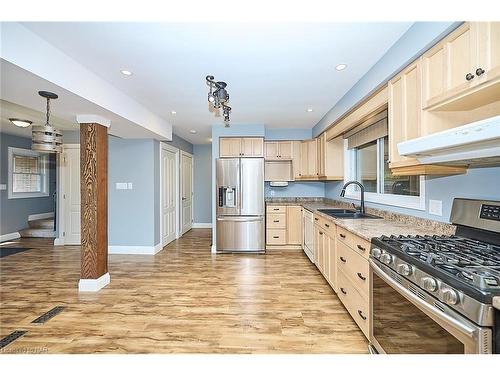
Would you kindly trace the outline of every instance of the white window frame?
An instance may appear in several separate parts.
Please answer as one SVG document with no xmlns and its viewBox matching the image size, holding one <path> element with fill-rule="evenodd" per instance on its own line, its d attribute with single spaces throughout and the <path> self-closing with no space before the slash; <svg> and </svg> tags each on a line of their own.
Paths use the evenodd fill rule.
<svg viewBox="0 0 500 375">
<path fill-rule="evenodd" d="M 8 199 L 32 198 L 37 197 L 45 197 L 49 196 L 49 182 L 48 159 L 48 155 L 27 149 L 12 147 L 8 147 Z M 14 155 L 42 157 L 41 173 L 43 177 L 41 182 L 42 186 L 41 192 L 23 192 L 13 193 L 13 161 Z"/>
<path fill-rule="evenodd" d="M 420 176 L 420 196 L 409 196 L 393 194 L 381 193 L 365 192 L 365 201 L 379 204 L 424 211 L 426 210 L 425 187 L 425 176 Z M 348 150 L 348 144 L 347 139 L 344 142 L 344 183 L 355 180 L 356 172 L 355 150 Z M 380 176 L 383 176 L 383 161 L 382 148 L 380 147 L 381 139 L 377 140 L 377 175 L 378 185 L 377 190 L 380 191 L 383 182 Z M 361 201 L 361 193 L 359 189 L 353 185 L 351 185 L 346 189 L 345 198 Z"/>
</svg>

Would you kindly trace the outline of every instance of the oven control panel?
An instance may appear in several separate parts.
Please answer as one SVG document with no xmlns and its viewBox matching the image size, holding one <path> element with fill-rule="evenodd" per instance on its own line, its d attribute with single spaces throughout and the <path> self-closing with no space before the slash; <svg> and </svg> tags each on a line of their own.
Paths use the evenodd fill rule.
<svg viewBox="0 0 500 375">
<path fill-rule="evenodd" d="M 482 219 L 500 221 L 500 206 L 496 205 L 492 205 L 484 204 L 481 206 L 480 217 Z"/>
</svg>

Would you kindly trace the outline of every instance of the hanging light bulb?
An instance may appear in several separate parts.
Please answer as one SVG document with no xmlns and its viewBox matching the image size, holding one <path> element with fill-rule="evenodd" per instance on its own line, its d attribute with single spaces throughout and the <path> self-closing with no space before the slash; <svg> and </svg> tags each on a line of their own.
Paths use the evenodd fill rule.
<svg viewBox="0 0 500 375">
<path fill-rule="evenodd" d="M 46 91 L 39 91 L 38 94 L 46 99 L 47 103 L 46 108 L 46 123 L 42 126 L 32 126 L 32 150 L 41 152 L 52 153 L 58 153 L 62 151 L 62 132 L 50 124 L 50 99 L 58 99 L 58 95 L 54 93 Z"/>
</svg>

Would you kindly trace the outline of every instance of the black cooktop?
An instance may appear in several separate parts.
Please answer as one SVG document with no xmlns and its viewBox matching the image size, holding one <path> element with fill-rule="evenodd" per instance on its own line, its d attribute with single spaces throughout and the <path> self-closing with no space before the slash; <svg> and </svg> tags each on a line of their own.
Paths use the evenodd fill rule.
<svg viewBox="0 0 500 375">
<path fill-rule="evenodd" d="M 431 275 L 439 278 L 446 283 L 483 302 L 490 303 L 493 296 L 500 295 L 500 246 L 486 242 L 454 235 L 450 236 L 403 236 L 384 236 L 372 239 L 373 245 L 394 254 Z"/>
</svg>

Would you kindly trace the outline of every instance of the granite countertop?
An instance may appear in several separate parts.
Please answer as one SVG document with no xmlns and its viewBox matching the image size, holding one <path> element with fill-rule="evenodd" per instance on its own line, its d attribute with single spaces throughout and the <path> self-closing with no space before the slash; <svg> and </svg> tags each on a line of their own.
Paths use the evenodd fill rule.
<svg viewBox="0 0 500 375">
<path fill-rule="evenodd" d="M 446 235 L 453 234 L 455 230 L 455 226 L 445 223 L 437 222 L 430 220 L 417 218 L 412 216 L 397 214 L 381 210 L 367 208 L 367 213 L 383 217 L 380 219 L 342 219 L 334 218 L 318 211 L 319 209 L 330 208 L 352 208 L 352 206 L 344 202 L 332 201 L 326 201 L 319 198 L 306 199 L 302 198 L 279 198 L 265 201 L 267 205 L 300 205 L 306 209 L 340 226 L 366 240 L 370 241 L 372 237 L 379 237 L 383 235 Z"/>
</svg>

